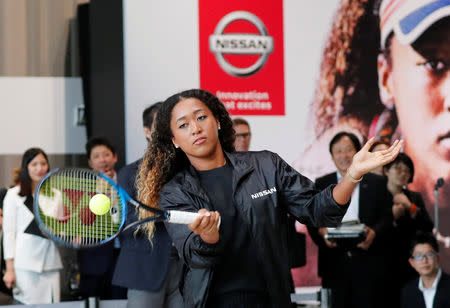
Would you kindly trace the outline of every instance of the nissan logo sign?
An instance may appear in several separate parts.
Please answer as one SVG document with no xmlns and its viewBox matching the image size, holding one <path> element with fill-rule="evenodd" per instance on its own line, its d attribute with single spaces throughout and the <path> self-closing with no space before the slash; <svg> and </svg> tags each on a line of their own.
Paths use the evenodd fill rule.
<svg viewBox="0 0 450 308">
<path fill-rule="evenodd" d="M 209 43 L 210 49 L 215 55 L 219 65 L 226 73 L 239 77 L 244 77 L 252 75 L 261 69 L 267 61 L 269 55 L 273 50 L 273 38 L 269 36 L 266 28 L 262 21 L 255 15 L 246 11 L 235 11 L 226 15 L 220 20 L 215 29 L 214 34 L 209 37 Z M 257 28 L 259 34 L 240 33 L 224 34 L 224 31 L 229 24 L 238 20 L 242 20 L 247 21 Z M 250 66 L 242 68 L 234 66 L 225 59 L 224 54 L 255 55 L 260 55 L 257 61 Z"/>
</svg>

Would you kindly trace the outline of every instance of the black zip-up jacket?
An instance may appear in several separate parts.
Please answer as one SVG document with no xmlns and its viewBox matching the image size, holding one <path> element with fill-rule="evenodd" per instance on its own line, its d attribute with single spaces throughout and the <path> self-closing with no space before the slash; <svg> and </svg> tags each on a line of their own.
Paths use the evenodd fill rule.
<svg viewBox="0 0 450 308">
<path fill-rule="evenodd" d="M 341 221 L 348 206 L 340 206 L 333 200 L 331 186 L 320 192 L 314 189 L 314 184 L 291 167 L 276 154 L 266 151 L 260 152 L 243 152 L 225 153 L 233 168 L 232 190 L 233 194 L 230 198 L 230 203 L 233 203 L 239 215 L 243 217 L 246 225 L 241 227 L 243 232 L 249 232 L 258 250 L 257 253 L 262 272 L 266 282 L 273 307 L 290 307 L 290 270 L 288 262 L 288 253 L 286 229 L 288 213 L 302 223 L 317 226 L 337 226 Z M 205 243 L 186 226 L 166 223 L 166 227 L 180 255 L 186 266 L 180 287 L 185 307 L 194 308 L 205 307 L 210 283 L 214 275 L 214 267 L 226 253 L 223 242 L 212 244 Z M 212 210 L 208 196 L 201 186 L 194 169 L 190 166 L 177 174 L 161 189 L 159 205 L 164 210 L 179 210 L 195 212 L 202 208 Z"/>
</svg>

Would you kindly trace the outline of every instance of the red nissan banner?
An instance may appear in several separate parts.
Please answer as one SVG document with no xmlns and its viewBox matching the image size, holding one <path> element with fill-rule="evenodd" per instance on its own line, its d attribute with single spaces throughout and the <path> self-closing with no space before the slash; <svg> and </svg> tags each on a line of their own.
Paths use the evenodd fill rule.
<svg viewBox="0 0 450 308">
<path fill-rule="evenodd" d="M 221 1 L 199 0 L 199 33 L 200 55 L 200 87 L 213 93 L 224 103 L 231 115 L 285 115 L 284 84 L 283 16 L 282 1 L 264 0 L 233 0 Z"/>
</svg>

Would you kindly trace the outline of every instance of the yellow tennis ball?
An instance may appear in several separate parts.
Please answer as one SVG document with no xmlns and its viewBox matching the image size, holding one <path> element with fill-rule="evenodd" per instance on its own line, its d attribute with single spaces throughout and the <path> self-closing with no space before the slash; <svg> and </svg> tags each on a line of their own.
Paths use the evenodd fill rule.
<svg viewBox="0 0 450 308">
<path fill-rule="evenodd" d="M 93 196 L 89 202 L 89 208 L 94 214 L 99 215 L 103 215 L 107 213 L 110 209 L 111 208 L 111 204 L 110 200 L 106 195 L 102 194 L 97 194 Z"/>
</svg>

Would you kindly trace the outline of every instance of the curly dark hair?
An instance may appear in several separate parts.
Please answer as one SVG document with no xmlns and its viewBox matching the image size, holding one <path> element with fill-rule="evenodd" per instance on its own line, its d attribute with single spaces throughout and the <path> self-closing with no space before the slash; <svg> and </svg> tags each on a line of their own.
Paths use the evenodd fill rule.
<svg viewBox="0 0 450 308">
<path fill-rule="evenodd" d="M 385 108 L 379 96 L 377 66 L 377 58 L 380 51 L 380 41 L 378 9 L 381 1 L 377 0 L 343 0 L 334 17 L 332 27 L 324 48 L 321 65 L 318 85 L 315 91 L 312 107 L 316 119 L 314 124 L 316 135 L 320 136 L 327 130 L 343 119 L 352 119 L 350 124 L 367 136 L 371 120 L 375 114 L 379 114 Z"/>
<path fill-rule="evenodd" d="M 232 121 L 223 103 L 215 96 L 209 92 L 201 89 L 191 89 L 175 94 L 166 99 L 157 113 L 155 129 L 152 133 L 152 137 L 139 169 L 136 182 L 138 190 L 138 198 L 143 203 L 153 207 L 158 207 L 159 193 L 163 186 L 169 181 L 181 170 L 190 165 L 186 155 L 180 148 L 176 149 L 172 142 L 173 135 L 170 126 L 173 107 L 185 99 L 192 98 L 196 98 L 205 104 L 211 111 L 216 120 L 220 122 L 219 140 L 224 151 L 229 152 L 235 152 L 234 148 L 235 132 L 233 128 Z M 154 224 L 149 223 L 141 227 L 146 231 L 151 240 L 154 230 Z M 146 218 L 151 215 L 146 211 L 140 210 L 139 215 L 140 219 Z"/>
</svg>

